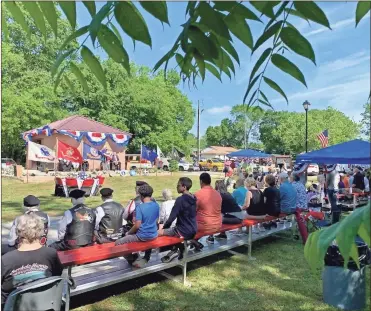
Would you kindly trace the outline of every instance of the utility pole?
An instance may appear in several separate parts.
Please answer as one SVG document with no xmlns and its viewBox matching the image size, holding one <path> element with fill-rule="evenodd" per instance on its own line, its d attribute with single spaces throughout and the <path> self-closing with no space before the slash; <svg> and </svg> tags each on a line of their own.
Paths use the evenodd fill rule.
<svg viewBox="0 0 371 311">
<path fill-rule="evenodd" d="M 198 163 L 200 160 L 200 104 L 198 99 L 197 119 L 197 134 L 198 150 L 198 154 L 197 152 L 198 158 Z"/>
</svg>

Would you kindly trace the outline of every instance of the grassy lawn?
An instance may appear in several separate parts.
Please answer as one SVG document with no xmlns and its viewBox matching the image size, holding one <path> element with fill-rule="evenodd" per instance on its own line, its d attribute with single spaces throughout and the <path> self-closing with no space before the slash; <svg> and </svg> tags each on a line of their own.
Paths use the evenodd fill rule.
<svg viewBox="0 0 371 311">
<path fill-rule="evenodd" d="M 41 202 L 41 209 L 46 212 L 51 216 L 55 216 L 62 215 L 66 209 L 71 208 L 71 204 L 69 199 L 61 197 L 54 197 L 54 182 L 32 183 L 24 183 L 17 180 L 2 178 L 2 221 L 5 222 L 11 221 L 17 216 L 23 213 L 22 210 L 23 198 L 30 194 L 37 196 Z M 138 180 L 146 180 L 154 189 L 154 196 L 156 200 L 162 201 L 162 197 L 161 193 L 163 189 L 168 188 L 172 190 L 175 197 L 177 196 L 176 189 L 176 185 L 181 173 L 174 173 L 174 176 L 151 176 L 145 177 L 141 176 L 135 177 L 107 177 L 105 181 L 104 187 L 111 187 L 114 191 L 114 198 L 125 206 L 129 200 L 135 196 L 135 182 Z M 99 205 L 102 202 L 100 196 L 86 198 L 86 204 L 93 208 Z M 193 181 L 192 192 L 197 191 L 200 187 L 197 174 L 189 176 Z"/>
<path fill-rule="evenodd" d="M 303 247 L 300 242 L 289 239 L 282 239 L 271 237 L 258 242 L 254 246 L 253 251 L 256 261 L 248 261 L 246 256 L 237 256 L 224 253 L 203 259 L 189 264 L 188 280 L 193 284 L 189 289 L 179 284 L 165 279 L 157 274 L 153 274 L 84 295 L 72 298 L 72 308 L 81 311 L 145 310 L 153 311 L 182 310 L 211 310 L 215 311 L 230 310 L 246 310 L 289 311 L 306 310 L 310 311 L 321 310 L 339 310 L 322 303 L 322 284 L 320 272 L 312 273 L 303 256 Z M 244 246 L 235 250 L 242 253 L 248 251 Z M 181 269 L 175 268 L 170 272 L 180 275 Z M 369 293 L 369 271 L 367 277 L 367 293 Z M 369 310 L 369 306 L 364 310 Z"/>
<path fill-rule="evenodd" d="M 188 264 L 188 280 L 193 284 L 189 289 L 180 284 L 170 281 L 157 274 L 153 274 L 71 298 L 72 309 L 83 311 L 144 310 L 179 310 L 211 310 L 215 311 L 230 310 L 265 310 L 269 311 L 314 310 L 338 310 L 328 306 L 322 302 L 322 284 L 320 271 L 312 273 L 304 258 L 302 244 L 289 236 L 285 239 L 271 237 L 255 243 L 253 247 L 253 253 L 257 261 L 248 261 L 246 257 L 232 255 L 226 252 Z M 25 184 L 16 180 L 2 179 L 2 222 L 11 221 L 16 216 L 22 213 L 22 198 L 30 193 L 40 197 L 42 209 L 52 216 L 61 215 L 70 205 L 69 199 L 53 197 L 54 187 L 53 182 L 34 184 Z M 147 180 L 155 190 L 154 197 L 160 201 L 162 189 L 170 188 L 176 197 L 176 183 L 181 173 L 171 176 L 145 177 L 135 177 L 125 178 L 117 177 L 107 178 L 105 186 L 113 188 L 115 199 L 125 204 L 134 194 L 135 180 Z M 87 205 L 94 208 L 101 202 L 100 197 L 87 198 Z M 198 175 L 190 176 L 194 183 L 193 192 L 199 189 Z M 369 310 L 370 276 L 367 270 L 367 282 L 368 304 L 365 310 Z M 180 268 L 175 268 L 168 272 L 180 275 Z M 246 248 L 242 247 L 235 250 L 246 253 Z"/>
</svg>

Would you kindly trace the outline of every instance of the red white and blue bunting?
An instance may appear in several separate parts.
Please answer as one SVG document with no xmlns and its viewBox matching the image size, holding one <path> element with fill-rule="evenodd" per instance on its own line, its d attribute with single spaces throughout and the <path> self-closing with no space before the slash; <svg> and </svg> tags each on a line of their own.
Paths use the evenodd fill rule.
<svg viewBox="0 0 371 311">
<path fill-rule="evenodd" d="M 60 134 L 66 135 L 74 139 L 79 142 L 81 141 L 84 136 L 84 132 L 78 131 L 59 130 L 57 132 Z"/>
<path fill-rule="evenodd" d="M 86 131 L 85 136 L 89 142 L 90 143 L 94 146 L 98 146 L 102 145 L 106 142 L 107 138 L 106 134 L 102 133 L 94 132 L 87 132 Z"/>
<path fill-rule="evenodd" d="M 117 145 L 121 147 L 126 146 L 128 145 L 130 138 L 130 136 L 123 134 L 108 134 L 108 137 Z"/>
<path fill-rule="evenodd" d="M 127 146 L 130 140 L 130 135 L 122 134 L 109 134 L 94 132 L 71 131 L 69 130 L 56 130 L 57 133 L 69 136 L 79 142 L 85 137 L 89 142 L 93 146 L 101 146 L 106 142 L 108 138 L 115 144 L 119 147 Z M 32 140 L 32 137 L 39 135 L 52 136 L 52 131 L 48 125 L 22 134 L 21 136 L 23 140 L 27 143 L 28 141 Z"/>
</svg>

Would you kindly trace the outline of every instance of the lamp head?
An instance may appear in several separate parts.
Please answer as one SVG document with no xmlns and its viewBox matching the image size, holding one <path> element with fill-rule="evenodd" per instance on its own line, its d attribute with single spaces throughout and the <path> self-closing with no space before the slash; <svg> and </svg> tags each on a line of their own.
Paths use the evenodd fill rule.
<svg viewBox="0 0 371 311">
<path fill-rule="evenodd" d="M 309 107 L 311 104 L 306 100 L 303 104 L 303 106 L 306 112 L 309 108 Z"/>
</svg>

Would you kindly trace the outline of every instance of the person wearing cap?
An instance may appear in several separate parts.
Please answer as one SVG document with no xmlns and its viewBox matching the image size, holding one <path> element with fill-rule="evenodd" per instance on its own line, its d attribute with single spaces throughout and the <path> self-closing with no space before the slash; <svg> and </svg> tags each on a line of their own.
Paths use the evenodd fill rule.
<svg viewBox="0 0 371 311">
<path fill-rule="evenodd" d="M 95 229 L 95 233 L 98 243 L 104 243 L 111 242 L 122 236 L 122 230 L 123 216 L 124 210 L 122 205 L 114 201 L 112 195 L 114 191 L 109 188 L 102 188 L 100 192 L 103 203 L 95 209 L 96 216 Z"/>
<path fill-rule="evenodd" d="M 330 165 L 326 165 L 325 169 L 326 171 L 326 179 L 325 186 L 327 190 L 327 193 L 330 204 L 331 205 L 332 223 L 336 223 L 340 220 L 341 210 L 338 206 L 337 201 L 337 194 L 339 190 L 339 186 L 340 176 L 336 169 L 336 164 L 332 164 Z"/>
<path fill-rule="evenodd" d="M 297 194 L 295 189 L 289 181 L 289 177 L 287 173 L 282 171 L 279 175 L 280 182 L 280 186 L 279 190 L 280 194 L 280 208 L 281 212 L 287 214 L 291 214 L 295 212 L 296 208 L 297 198 Z"/>
<path fill-rule="evenodd" d="M 75 249 L 86 246 L 92 245 L 94 242 L 94 233 L 96 216 L 93 210 L 87 207 L 84 203 L 84 199 L 85 191 L 79 189 L 75 189 L 70 192 L 71 201 L 73 205 L 73 207 L 65 212 L 59 224 L 58 237 L 58 241 L 49 246 L 60 251 L 63 250 Z"/>
<path fill-rule="evenodd" d="M 45 233 L 45 237 L 47 236 L 49 225 L 50 227 L 50 219 L 48 215 L 40 210 L 40 202 L 38 198 L 32 195 L 27 195 L 23 200 L 23 207 L 25 211 L 24 215 L 25 214 L 35 214 L 41 218 L 44 224 Z M 9 251 L 17 249 L 18 243 L 18 238 L 16 230 L 17 225 L 19 217 L 17 217 L 13 222 L 12 226 L 9 233 L 8 244 L 8 248 L 4 247 L 1 254 L 3 254 Z"/>
<path fill-rule="evenodd" d="M 138 191 L 139 187 L 144 185 L 148 185 L 146 182 L 142 181 L 136 181 L 135 191 L 136 195 L 136 197 L 134 199 L 130 200 L 128 204 L 125 208 L 123 215 L 124 223 L 130 226 L 132 226 L 134 223 L 133 218 L 134 220 L 134 213 L 137 206 L 142 203 L 140 195 Z"/>
</svg>

